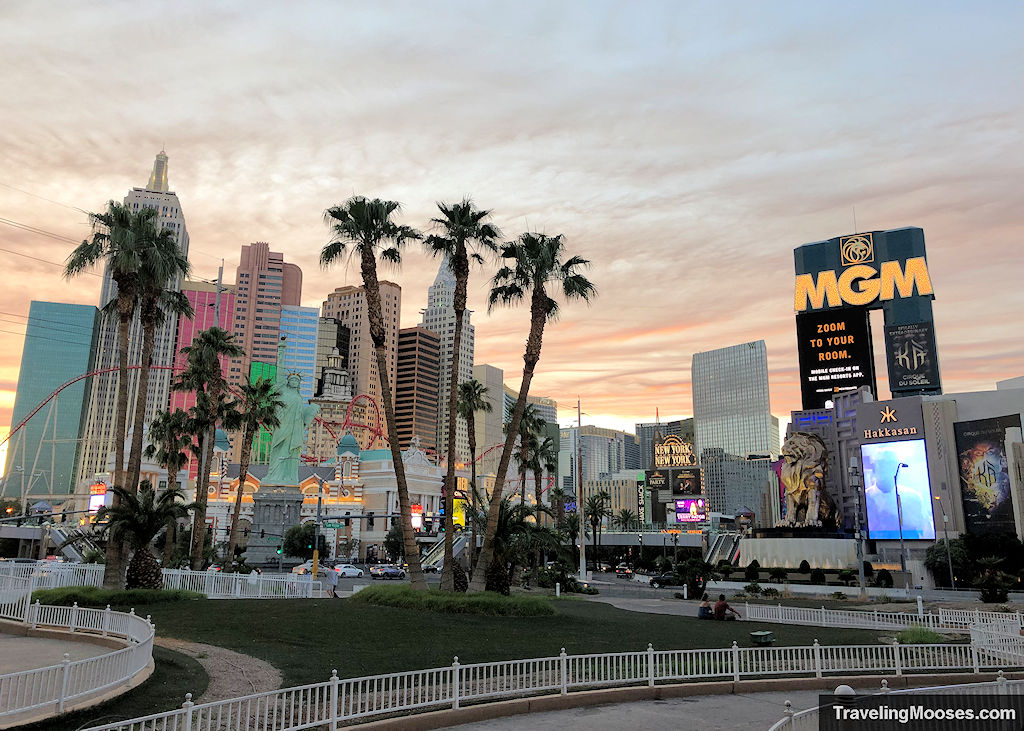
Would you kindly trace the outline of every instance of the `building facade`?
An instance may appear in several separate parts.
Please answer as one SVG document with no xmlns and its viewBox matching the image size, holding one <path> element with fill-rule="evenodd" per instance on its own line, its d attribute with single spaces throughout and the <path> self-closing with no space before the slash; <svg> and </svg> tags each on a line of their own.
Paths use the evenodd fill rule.
<svg viewBox="0 0 1024 731">
<path fill-rule="evenodd" d="M 115 313 L 100 316 L 95 362 L 95 369 L 109 371 L 92 377 L 86 421 L 81 433 L 81 451 L 77 466 L 76 487 L 87 487 L 95 475 L 105 471 L 110 453 L 114 451 L 118 374 L 116 370 L 118 363 L 118 319 Z M 134 213 L 146 207 L 156 209 L 158 227 L 173 231 L 179 249 L 184 256 L 188 256 L 189 239 L 184 215 L 178 197 L 168 186 L 168 158 L 162 150 L 157 156 L 147 186 L 143 188 L 133 188 L 124 199 L 124 204 Z M 158 367 L 150 371 L 143 424 L 151 423 L 157 411 L 168 407 L 174 354 L 176 319 L 168 317 L 157 327 L 151 364 Z M 140 320 L 136 314 L 130 328 L 128 360 L 130 365 L 140 363 L 143 334 Z M 138 369 L 128 373 L 128 425 L 134 422 L 138 380 Z M 109 271 L 105 268 L 101 290 L 100 310 L 117 297 L 117 288 Z M 168 290 L 179 291 L 181 281 L 168 282 Z"/>
<path fill-rule="evenodd" d="M 437 446 L 435 442 L 437 431 L 440 351 L 440 339 L 437 334 L 423 327 L 413 327 L 399 330 L 398 348 L 396 399 L 396 419 L 401 449 L 408 448 L 413 437 L 419 437 L 421 448 L 428 454 L 436 454 Z"/>
<path fill-rule="evenodd" d="M 597 481 L 614 474 L 628 471 L 633 472 L 635 489 L 635 475 L 639 467 L 639 449 L 635 435 L 617 430 L 585 425 L 582 429 L 576 427 L 560 428 L 560 442 L 558 475 L 563 490 L 575 494 L 577 464 L 581 459 L 582 469 L 582 482 Z"/>
<path fill-rule="evenodd" d="M 31 301 L 11 423 L 16 426 L 56 390 L 66 383 L 92 370 L 96 343 L 98 311 L 93 306 Z M 19 499 L 34 493 L 60 495 L 74 492 L 80 430 L 87 413 L 89 379 L 82 379 L 62 390 L 10 439 L 1 496 Z"/>
<path fill-rule="evenodd" d="M 685 419 L 662 422 L 639 423 L 635 425 L 636 435 L 639 451 L 640 469 L 645 470 L 651 469 L 654 465 L 654 446 L 657 441 L 671 435 L 678 436 L 684 441 L 694 445 L 694 422 L 692 418 Z"/>
<path fill-rule="evenodd" d="M 475 414 L 475 425 L 477 449 L 479 454 L 492 447 L 504 442 L 504 406 L 505 398 L 503 378 L 503 370 L 488 364 L 474 364 L 473 369 L 473 377 L 485 387 L 484 399 L 490 406 L 490 411 L 482 411 Z"/>
<path fill-rule="evenodd" d="M 440 347 L 437 423 L 435 442 L 438 454 L 444 454 L 448 447 L 449 407 L 451 390 L 461 383 L 471 380 L 473 376 L 475 330 L 471 323 L 471 312 L 467 309 L 464 314 L 457 382 L 456 386 L 451 386 L 451 366 L 453 361 L 456 318 L 454 299 L 456 281 L 447 258 L 443 258 L 433 284 L 429 287 L 427 306 L 422 312 L 422 319 L 419 326 L 438 334 Z M 466 420 L 456 417 L 455 451 L 457 460 L 468 458 L 469 453 Z"/>
<path fill-rule="evenodd" d="M 342 360 L 341 368 L 347 368 L 347 363 L 350 341 L 348 328 L 332 318 L 318 317 L 318 324 L 316 346 L 316 361 L 314 373 L 315 384 L 315 393 L 319 395 L 323 386 L 322 379 L 323 369 L 327 366 L 328 360 L 335 352 L 341 356 Z"/>
<path fill-rule="evenodd" d="M 280 317 L 280 337 L 286 338 L 285 343 L 284 365 L 289 372 L 297 372 L 301 374 L 300 393 L 305 400 L 313 399 L 316 388 L 316 366 L 318 343 L 319 319 L 319 308 L 282 305 Z"/>
</svg>

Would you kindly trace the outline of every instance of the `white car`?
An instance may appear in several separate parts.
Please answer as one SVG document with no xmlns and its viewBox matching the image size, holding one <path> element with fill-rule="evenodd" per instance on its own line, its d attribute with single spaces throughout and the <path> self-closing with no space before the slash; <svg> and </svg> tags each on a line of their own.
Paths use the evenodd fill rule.
<svg viewBox="0 0 1024 731">
<path fill-rule="evenodd" d="M 363 577 L 364 573 L 362 570 L 355 566 L 348 564 L 338 564 L 333 567 L 333 570 L 341 577 L 354 577 L 359 578 Z"/>
</svg>

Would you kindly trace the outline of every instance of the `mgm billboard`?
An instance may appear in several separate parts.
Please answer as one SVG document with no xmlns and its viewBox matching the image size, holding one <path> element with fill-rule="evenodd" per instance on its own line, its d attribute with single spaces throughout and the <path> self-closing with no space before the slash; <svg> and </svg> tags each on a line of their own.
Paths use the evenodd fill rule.
<svg viewBox="0 0 1024 731">
<path fill-rule="evenodd" d="M 804 245 L 794 250 L 796 279 L 794 299 L 797 327 L 803 409 L 820 409 L 837 394 L 868 386 L 877 399 L 869 311 L 881 309 L 884 319 L 889 388 L 894 397 L 941 393 L 932 314 L 933 288 L 927 264 L 923 229 L 913 227 L 855 234 Z"/>
</svg>

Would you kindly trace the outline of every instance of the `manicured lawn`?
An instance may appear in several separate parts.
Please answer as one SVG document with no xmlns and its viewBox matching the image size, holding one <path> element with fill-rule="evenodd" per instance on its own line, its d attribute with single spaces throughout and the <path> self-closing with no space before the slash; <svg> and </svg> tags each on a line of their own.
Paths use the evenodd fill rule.
<svg viewBox="0 0 1024 731">
<path fill-rule="evenodd" d="M 218 645 L 263 659 L 281 670 L 285 686 L 328 680 L 332 667 L 344 678 L 449 665 L 456 654 L 462 664 L 556 655 L 563 646 L 569 654 L 644 650 L 650 641 L 656 649 L 717 648 L 730 646 L 734 639 L 742 646 L 750 646 L 748 633 L 766 628 L 774 632 L 778 645 L 810 645 L 816 637 L 823 644 L 874 644 L 878 634 L 870 631 L 738 622 L 712 622 L 672 616 L 627 612 L 599 602 L 555 600 L 556 615 L 530 618 L 440 614 L 432 612 L 361 605 L 342 599 L 324 600 L 228 600 L 148 606 L 159 635 Z"/>
</svg>

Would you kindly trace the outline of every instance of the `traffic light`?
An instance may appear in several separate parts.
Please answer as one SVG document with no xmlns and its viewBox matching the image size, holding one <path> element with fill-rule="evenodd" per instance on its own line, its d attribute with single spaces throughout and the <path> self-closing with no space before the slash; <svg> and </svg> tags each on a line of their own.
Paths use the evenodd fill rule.
<svg viewBox="0 0 1024 731">
<path fill-rule="evenodd" d="M 367 530 L 374 530 L 374 513 L 371 511 L 367 513 Z"/>
<path fill-rule="evenodd" d="M 344 525 L 345 527 L 349 527 L 351 524 L 351 519 L 347 516 L 350 516 L 350 511 L 345 512 Z"/>
<path fill-rule="evenodd" d="M 307 544 L 307 549 L 311 549 L 310 550 L 313 548 L 313 544 L 312 543 L 308 543 L 310 544 Z"/>
<path fill-rule="evenodd" d="M 265 538 L 266 534 L 266 533 L 265 529 L 261 529 L 260 533 L 260 537 L 261 539 Z"/>
<path fill-rule="evenodd" d="M 280 556 L 283 552 L 282 548 L 278 547 L 280 548 L 277 548 L 276 553 Z"/>
</svg>

